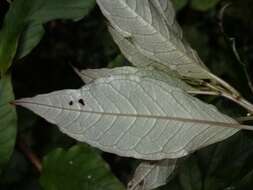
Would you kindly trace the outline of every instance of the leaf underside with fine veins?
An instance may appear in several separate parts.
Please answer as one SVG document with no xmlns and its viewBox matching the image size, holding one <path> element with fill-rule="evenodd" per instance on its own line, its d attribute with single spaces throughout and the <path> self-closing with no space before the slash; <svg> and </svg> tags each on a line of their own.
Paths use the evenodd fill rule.
<svg viewBox="0 0 253 190">
<path fill-rule="evenodd" d="M 197 54 L 183 39 L 182 32 L 175 19 L 175 12 L 172 3 L 167 0 L 97 0 L 98 5 L 105 16 L 109 21 L 114 30 L 110 30 L 113 34 L 115 40 L 121 48 L 127 50 L 127 47 L 135 47 L 138 51 L 134 54 L 139 53 L 150 59 L 170 68 L 171 69 L 176 71 L 181 75 L 185 77 L 196 78 L 210 78 L 209 73 L 207 69 L 199 58 Z M 127 57 L 131 57 L 127 51 L 122 51 Z"/>
<path fill-rule="evenodd" d="M 113 39 L 119 47 L 122 53 L 128 60 L 128 61 L 132 63 L 132 65 L 137 66 L 135 67 L 140 67 L 155 66 L 159 68 L 168 69 L 168 67 L 167 66 L 162 64 L 157 61 L 151 59 L 147 56 L 143 55 L 131 41 L 123 36 L 122 34 L 109 25 L 108 28 L 109 31 Z"/>
<path fill-rule="evenodd" d="M 56 124 L 60 130 L 79 141 L 88 143 L 105 151 L 117 154 L 122 156 L 131 157 L 148 160 L 160 160 L 166 158 L 176 158 L 184 156 L 200 148 L 222 140 L 236 133 L 239 129 L 228 128 L 218 125 L 216 121 L 228 123 L 236 123 L 234 120 L 218 112 L 214 106 L 206 104 L 179 89 L 160 81 L 148 78 L 143 78 L 135 76 L 113 76 L 108 78 L 102 78 L 78 90 L 63 90 L 43 95 L 39 95 L 33 98 L 26 98 L 16 101 L 16 104 L 23 106 L 33 111 L 43 117 L 50 122 Z M 210 121 L 207 123 L 195 122 L 195 120 L 199 120 Z"/>
<path fill-rule="evenodd" d="M 176 160 L 171 160 L 165 159 L 167 160 L 163 160 L 156 162 L 152 163 L 147 161 L 148 162 L 143 162 L 138 166 L 136 170 L 133 178 L 128 184 L 128 190 L 149 190 L 154 189 L 167 183 L 167 179 L 173 172 L 176 166 Z"/>
<path fill-rule="evenodd" d="M 194 90 L 194 88 L 190 86 L 181 80 L 176 77 L 178 77 L 174 72 L 166 70 L 166 71 L 159 70 L 152 67 L 141 68 L 125 66 L 126 67 L 118 67 L 111 69 L 106 68 L 98 69 L 88 69 L 80 71 L 76 69 L 74 69 L 75 71 L 86 84 L 88 84 L 92 82 L 97 79 L 107 77 L 118 75 L 135 75 L 144 78 L 146 77 L 151 78 L 165 82 L 172 86 L 180 88 L 186 90 Z"/>
</svg>

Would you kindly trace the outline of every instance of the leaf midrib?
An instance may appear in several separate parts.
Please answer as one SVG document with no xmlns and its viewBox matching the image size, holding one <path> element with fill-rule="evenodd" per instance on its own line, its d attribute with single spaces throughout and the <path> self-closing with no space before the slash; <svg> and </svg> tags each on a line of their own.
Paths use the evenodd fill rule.
<svg viewBox="0 0 253 190">
<path fill-rule="evenodd" d="M 25 106 L 23 105 L 28 104 L 36 105 L 51 108 L 63 110 L 78 112 L 94 114 L 111 116 L 126 117 L 142 118 L 153 119 L 169 120 L 174 121 L 189 123 L 194 123 L 199 124 L 210 125 L 210 127 L 218 127 L 216 126 L 222 127 L 240 129 L 249 130 L 253 130 L 253 127 L 249 125 L 244 125 L 237 123 L 231 123 L 215 121 L 205 120 L 194 119 L 178 117 L 167 116 L 155 115 L 141 114 L 121 113 L 106 112 L 85 110 L 70 108 L 62 107 L 51 105 L 34 102 L 25 101 L 21 101 L 17 100 L 18 101 L 11 102 L 15 105 Z"/>
</svg>

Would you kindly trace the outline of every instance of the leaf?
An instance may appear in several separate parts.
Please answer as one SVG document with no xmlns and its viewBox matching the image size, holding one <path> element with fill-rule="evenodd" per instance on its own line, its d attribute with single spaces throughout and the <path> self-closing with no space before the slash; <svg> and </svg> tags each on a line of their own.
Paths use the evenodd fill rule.
<svg viewBox="0 0 253 190">
<path fill-rule="evenodd" d="M 166 0 L 156 0 L 154 1 L 148 0 L 128 1 L 122 0 L 97 0 L 99 7 L 114 29 L 116 31 L 128 41 L 122 41 L 125 43 L 118 43 L 121 49 L 127 50 L 130 44 L 136 48 L 138 52 L 152 60 L 157 62 L 172 70 L 177 71 L 181 76 L 200 79 L 204 79 L 211 78 L 208 70 L 204 65 L 196 53 L 182 38 L 182 32 L 175 19 L 175 12 L 171 2 Z M 128 57 L 132 57 L 127 55 L 129 53 L 123 52 Z"/>
<path fill-rule="evenodd" d="M 166 184 L 167 182 L 168 177 L 171 175 L 174 170 L 176 166 L 176 160 L 171 160 L 165 159 L 167 160 L 163 160 L 156 162 L 142 162 L 137 168 L 134 175 L 133 179 L 129 182 L 128 186 L 128 190 L 150 190 Z"/>
<path fill-rule="evenodd" d="M 131 42 L 131 41 L 124 37 L 124 35 L 123 35 L 112 27 L 108 25 L 108 29 L 112 36 L 114 41 L 117 43 L 121 51 L 124 55 L 134 66 L 139 67 L 155 66 L 157 67 L 166 68 L 168 67 L 164 66 L 158 62 L 151 59 L 141 53 Z"/>
<path fill-rule="evenodd" d="M 77 145 L 66 151 L 60 148 L 55 150 L 44 157 L 43 162 L 43 167 L 42 174 L 40 178 L 40 182 L 44 190 L 68 190 L 72 189 L 79 190 L 121 190 L 125 189 L 121 183 L 114 177 L 105 161 L 96 153 L 89 148 L 88 146 L 84 145 Z"/>
<path fill-rule="evenodd" d="M 0 174 L 1 172 L 2 167 L 3 168 L 10 158 L 11 155 L 15 144 L 17 121 L 15 108 L 9 104 L 9 101 L 13 101 L 14 97 L 12 89 L 11 78 L 10 76 L 4 76 L 0 81 Z"/>
<path fill-rule="evenodd" d="M 183 188 L 183 190 L 201 190 L 203 189 L 202 184 L 202 176 L 200 170 L 198 166 L 197 159 L 193 156 L 188 159 L 184 163 L 180 171 L 179 172 L 180 183 Z"/>
<path fill-rule="evenodd" d="M 243 186 L 252 187 L 252 177 L 251 182 L 247 180 L 248 175 L 251 175 L 253 166 L 252 162 L 253 154 L 253 140 L 249 133 L 244 133 L 242 132 L 223 142 L 218 144 L 209 150 L 205 149 L 199 152 L 198 153 L 199 160 L 202 160 L 202 171 L 205 178 L 203 181 L 206 190 L 214 190 L 225 189 L 231 186 L 235 189 L 247 189 L 245 188 L 238 188 L 239 184 L 246 182 Z M 243 180 L 246 179 L 246 181 Z"/>
<path fill-rule="evenodd" d="M 44 32 L 42 24 L 52 20 L 59 19 L 71 19 L 75 20 L 79 19 L 88 14 L 89 11 L 93 8 L 95 4 L 95 0 L 71 0 L 73 1 L 65 0 L 15 0 L 10 4 L 10 8 L 8 12 L 5 17 L 2 29 L 0 33 L 1 37 L 0 46 L 0 58 L 1 62 L 0 67 L 1 72 L 4 73 L 10 66 L 18 48 L 18 55 L 15 55 L 20 58 L 28 54 L 39 42 Z M 20 41 L 21 45 L 18 45 Z"/>
<path fill-rule="evenodd" d="M 15 104 L 28 108 L 50 122 L 57 125 L 62 132 L 67 134 L 78 141 L 85 142 L 104 151 L 113 153 L 123 156 L 147 160 L 158 160 L 170 158 L 171 159 L 182 157 L 200 148 L 227 138 L 237 132 L 239 129 L 229 128 L 239 124 L 227 116 L 220 113 L 214 106 L 206 104 L 195 98 L 189 95 L 182 90 L 160 81 L 148 78 L 143 78 L 133 75 L 131 76 L 114 76 L 107 78 L 102 78 L 78 90 L 69 90 L 57 91 L 49 94 L 39 95 L 33 98 L 26 98 L 16 101 Z"/>
<path fill-rule="evenodd" d="M 189 0 L 172 0 L 172 1 L 174 5 L 176 10 L 180 10 L 187 5 L 188 1 Z"/>
<path fill-rule="evenodd" d="M 43 37 L 44 33 L 44 29 L 41 23 L 32 23 L 31 26 L 27 27 L 23 32 L 21 37 L 19 41 L 19 44 L 17 52 L 18 57 L 21 58 L 25 56 L 31 52 L 33 48 L 35 48 L 38 44 L 41 38 Z"/>
<path fill-rule="evenodd" d="M 191 4 L 190 4 L 193 9 L 201 11 L 206 11 L 214 7 L 218 4 L 220 0 L 191 0 Z"/>
<path fill-rule="evenodd" d="M 185 90 L 191 90 L 195 89 L 193 88 L 181 80 L 177 78 L 177 75 L 171 71 L 166 71 L 166 72 L 161 70 L 155 69 L 152 67 L 140 68 L 125 66 L 126 67 L 121 67 L 110 69 L 105 68 L 99 69 L 88 69 L 80 71 L 79 72 L 76 68 L 75 71 L 86 84 L 93 82 L 95 80 L 100 78 L 113 76 L 118 75 L 135 75 L 141 77 L 146 77 L 151 78 L 165 82 L 175 87 L 181 88 Z"/>
</svg>

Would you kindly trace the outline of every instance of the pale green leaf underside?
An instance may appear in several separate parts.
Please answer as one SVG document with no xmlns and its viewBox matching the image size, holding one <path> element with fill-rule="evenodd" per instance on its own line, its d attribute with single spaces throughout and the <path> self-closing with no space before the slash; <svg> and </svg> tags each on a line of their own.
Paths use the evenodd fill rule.
<svg viewBox="0 0 253 190">
<path fill-rule="evenodd" d="M 133 179 L 129 182 L 128 186 L 128 190 L 151 190 L 163 185 L 165 185 L 167 182 L 168 177 L 172 174 L 176 166 L 176 160 L 171 160 L 165 159 L 167 160 L 163 160 L 156 162 L 153 163 L 149 162 L 142 162 L 137 168 L 134 175 Z"/>
<path fill-rule="evenodd" d="M 181 89 L 171 86 L 166 83 L 152 79 L 128 75 L 130 76 L 115 76 L 99 79 L 92 83 L 78 90 L 63 90 L 43 95 L 39 95 L 33 98 L 27 98 L 16 101 L 16 104 L 21 105 L 33 111 L 43 117 L 50 122 L 56 124 L 60 130 L 79 141 L 85 142 L 102 150 L 123 156 L 149 160 L 160 160 L 166 158 L 176 158 L 184 156 L 200 148 L 222 140 L 236 133 L 238 129 L 223 127 L 216 122 L 224 122 L 228 124 L 237 122 L 227 116 L 220 113 L 214 106 L 206 104 L 182 91 Z M 209 121 L 209 123 L 197 122 L 194 120 Z"/>
<path fill-rule="evenodd" d="M 165 71 L 159 70 L 152 67 L 140 68 L 126 66 L 124 67 L 119 67 L 111 69 L 106 68 L 98 69 L 88 69 L 80 71 L 76 69 L 74 69 L 75 71 L 86 84 L 88 84 L 92 82 L 97 79 L 102 78 L 118 75 L 134 75 L 145 78 L 145 77 L 150 78 L 151 78 L 165 82 L 172 86 L 180 88 L 186 90 L 191 90 L 195 89 L 193 88 L 178 78 L 176 74 L 172 72 L 167 70 Z"/>
<path fill-rule="evenodd" d="M 113 28 L 113 27 L 109 25 L 108 28 L 109 31 L 113 39 L 116 43 L 120 49 L 120 50 L 122 53 L 130 63 L 131 62 L 133 66 L 139 67 L 145 67 L 143 68 L 150 66 L 165 70 L 171 70 L 168 66 L 161 63 L 157 61 L 152 59 L 145 55 L 140 52 L 136 46 L 132 43 L 131 38 L 127 38 L 118 31 Z"/>
<path fill-rule="evenodd" d="M 115 37 L 115 31 L 120 35 L 126 39 L 122 41 L 116 40 L 121 49 L 127 49 L 130 43 L 137 49 L 139 53 L 152 60 L 170 68 L 171 69 L 176 71 L 183 76 L 194 78 L 210 78 L 208 71 L 196 53 L 182 38 L 182 32 L 175 19 L 175 12 L 171 2 L 167 0 L 96 0 L 99 6 L 106 18 L 107 18 L 114 29 L 114 39 Z M 129 54 L 127 51 L 121 51 L 125 54 Z"/>
</svg>

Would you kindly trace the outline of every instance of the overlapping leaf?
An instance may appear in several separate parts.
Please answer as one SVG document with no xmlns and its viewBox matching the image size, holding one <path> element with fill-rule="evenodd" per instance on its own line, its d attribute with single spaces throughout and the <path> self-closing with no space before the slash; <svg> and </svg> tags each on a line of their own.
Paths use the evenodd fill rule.
<svg viewBox="0 0 253 190">
<path fill-rule="evenodd" d="M 152 67 L 140 68 L 126 66 L 124 67 L 119 67 L 111 69 L 106 68 L 98 69 L 88 69 L 80 71 L 79 72 L 76 68 L 75 70 L 76 72 L 80 77 L 86 84 L 90 83 L 97 79 L 107 77 L 118 75 L 134 75 L 139 76 L 143 78 L 148 77 L 146 78 L 151 78 L 165 82 L 172 86 L 180 88 L 186 90 L 193 90 L 193 88 L 178 78 L 176 74 L 171 71 L 166 70 L 166 71 L 159 70 Z"/>
<path fill-rule="evenodd" d="M 9 76 L 4 76 L 0 81 L 0 174 L 1 172 L 1 168 L 6 164 L 10 157 L 12 153 L 15 143 L 16 133 L 16 129 L 17 121 L 15 108 L 9 104 L 9 101 L 12 101 L 14 98 L 12 90 L 11 80 Z"/>
<path fill-rule="evenodd" d="M 113 37 L 119 40 L 115 40 L 123 51 L 127 58 L 133 56 L 126 51 L 130 45 L 136 49 L 134 54 L 135 56 L 138 49 L 138 53 L 173 70 L 177 71 L 181 75 L 185 77 L 198 78 L 210 78 L 208 70 L 203 64 L 196 53 L 182 38 L 182 32 L 175 19 L 175 12 L 171 2 L 166 0 L 140 0 L 136 1 L 124 0 L 97 0 L 97 2 L 106 18 L 107 18 L 114 29 Z"/>
<path fill-rule="evenodd" d="M 137 168 L 134 175 L 133 179 L 129 182 L 128 186 L 128 190 L 141 190 L 139 189 L 146 190 L 150 190 L 166 184 L 167 182 L 168 177 L 171 175 L 174 170 L 176 166 L 176 160 L 170 160 L 166 159 L 168 160 L 163 160 L 156 162 L 150 163 L 152 162 L 142 162 Z"/>
<path fill-rule="evenodd" d="M 231 125 L 237 125 L 235 121 L 227 116 L 220 113 L 214 106 L 206 104 L 195 98 L 189 95 L 180 89 L 158 80 L 131 75 L 113 76 L 107 78 L 102 78 L 78 90 L 65 90 L 43 95 L 39 95 L 33 98 L 27 98 L 16 101 L 16 104 L 23 106 L 33 111 L 58 126 L 60 130 L 79 141 L 86 142 L 105 151 L 117 154 L 123 156 L 149 160 L 160 160 L 166 158 L 175 158 L 182 157 L 200 148 L 227 138 L 237 132 L 239 129 L 230 128 Z"/>
<path fill-rule="evenodd" d="M 43 24 L 51 20 L 60 19 L 79 19 L 86 15 L 95 5 L 95 0 L 71 0 L 73 1 L 65 0 L 14 0 L 11 4 L 8 13 L 6 14 L 2 28 L 0 32 L 1 37 L 0 46 L 0 71 L 3 73 L 9 68 L 18 48 L 17 57 L 22 57 L 29 53 L 39 42 L 44 32 L 42 25 Z"/>
<path fill-rule="evenodd" d="M 95 152 L 91 150 L 88 146 L 84 145 L 77 145 L 66 151 L 62 149 L 57 149 L 52 152 L 45 157 L 43 161 L 43 167 L 42 174 L 40 180 L 42 185 L 45 190 L 68 190 L 72 189 L 77 190 L 123 190 L 125 189 L 118 179 L 115 178 L 110 171 L 108 166 L 104 160 Z"/>
</svg>

